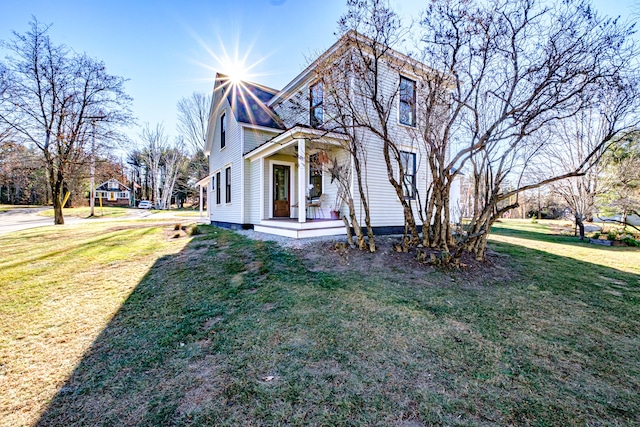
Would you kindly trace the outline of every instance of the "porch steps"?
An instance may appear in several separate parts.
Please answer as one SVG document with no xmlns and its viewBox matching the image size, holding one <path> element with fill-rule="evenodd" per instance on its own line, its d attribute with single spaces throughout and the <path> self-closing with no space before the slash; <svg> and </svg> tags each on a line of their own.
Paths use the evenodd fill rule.
<svg viewBox="0 0 640 427">
<path fill-rule="evenodd" d="M 345 228 L 343 222 L 339 220 L 333 221 L 313 221 L 302 223 L 295 221 L 264 220 L 259 224 L 254 224 L 254 231 L 259 232 L 293 238 L 301 238 L 325 236 L 342 235 L 346 234 Z"/>
</svg>

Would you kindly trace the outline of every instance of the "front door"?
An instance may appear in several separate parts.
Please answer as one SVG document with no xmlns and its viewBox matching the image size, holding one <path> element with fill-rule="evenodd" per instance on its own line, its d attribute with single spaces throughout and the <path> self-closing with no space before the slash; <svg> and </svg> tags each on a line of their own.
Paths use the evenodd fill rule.
<svg viewBox="0 0 640 427">
<path fill-rule="evenodd" d="M 290 217 L 290 167 L 282 165 L 273 165 L 273 193 L 274 197 L 273 204 L 273 217 Z"/>
</svg>

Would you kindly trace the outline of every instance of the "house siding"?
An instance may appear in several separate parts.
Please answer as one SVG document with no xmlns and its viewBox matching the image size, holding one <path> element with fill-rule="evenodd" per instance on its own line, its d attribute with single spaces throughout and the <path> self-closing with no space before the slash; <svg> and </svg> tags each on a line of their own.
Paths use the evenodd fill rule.
<svg viewBox="0 0 640 427">
<path fill-rule="evenodd" d="M 287 97 L 275 104 L 274 104 L 273 108 L 285 125 L 286 128 L 291 128 L 298 124 L 309 126 L 310 117 L 309 108 L 309 83 L 305 83 Z"/>
<path fill-rule="evenodd" d="M 274 130 L 273 132 L 269 131 L 256 129 L 248 127 L 243 127 L 244 135 L 244 154 L 256 148 L 274 137 L 283 131 Z"/>
<path fill-rule="evenodd" d="M 235 118 L 225 97 L 216 113 L 211 118 L 213 130 L 210 134 L 212 138 L 209 142 L 211 148 L 209 160 L 210 170 L 214 175 L 220 170 L 221 182 L 215 182 L 216 187 L 221 185 L 221 203 L 217 205 L 214 190 L 210 211 L 210 221 L 226 223 L 239 223 L 243 220 L 241 209 L 243 201 L 241 180 L 243 179 L 241 163 L 242 159 L 242 141 L 241 128 Z M 231 165 L 231 203 L 225 203 L 225 169 Z M 220 143 L 220 131 L 219 120 L 224 111 L 226 119 L 226 130 L 225 147 L 221 150 Z"/>
<path fill-rule="evenodd" d="M 243 155 L 266 143 L 282 131 L 251 128 L 238 123 L 230 110 L 227 100 L 218 96 L 214 102 L 217 107 L 210 116 L 210 129 L 207 146 L 210 150 L 210 167 L 213 174 L 220 169 L 222 180 L 222 205 L 215 205 L 215 193 L 212 193 L 211 220 L 223 223 L 247 223 L 258 224 L 260 220 L 272 218 L 272 164 L 284 162 L 291 165 L 291 205 L 298 203 L 298 173 L 297 160 L 294 155 L 280 153 L 255 161 L 244 160 Z M 402 204 L 388 178 L 382 141 L 372 133 L 361 130 L 364 152 L 360 160 L 370 211 L 372 226 L 377 229 L 404 226 L 404 215 Z M 412 206 L 416 223 L 421 225 L 418 201 L 426 202 L 426 192 L 430 177 L 424 147 L 416 137 L 418 128 L 403 125 L 399 123 L 399 102 L 398 89 L 401 75 L 416 81 L 417 105 L 423 92 L 420 80 L 381 61 L 380 80 L 381 96 L 385 99 L 394 99 L 389 118 L 388 127 L 391 139 L 398 145 L 401 151 L 413 152 L 416 156 L 416 200 L 408 201 Z M 311 72 L 305 79 L 298 82 L 295 87 L 272 106 L 287 129 L 300 125 L 309 125 L 309 85 L 316 80 Z M 323 216 L 328 217 L 336 202 L 337 184 L 331 182 L 330 174 L 326 169 L 323 173 L 323 193 L 325 197 L 322 208 Z M 330 151 L 330 157 L 337 159 L 340 163 L 350 165 L 351 159 L 349 153 L 337 147 L 328 147 L 321 142 L 307 142 L 306 155 L 312 154 L 322 149 Z M 354 171 L 351 188 L 357 218 L 364 227 L 364 215 Z M 224 169 L 230 163 L 232 167 L 232 203 L 224 204 Z M 223 108 L 226 112 L 227 120 L 226 148 L 220 151 L 219 118 Z M 377 116 L 371 105 L 363 99 L 354 99 L 354 103 L 359 104 L 363 110 L 368 108 L 364 115 Z M 325 126 L 330 127 L 331 106 L 326 96 L 323 105 L 325 116 Z M 458 203 L 459 195 L 453 193 L 457 187 L 453 185 L 451 198 L 452 213 Z M 309 169 L 307 164 L 305 182 L 309 182 Z M 397 181 L 403 181 L 395 169 L 394 176 Z M 291 217 L 299 216 L 296 209 L 292 208 Z M 343 205 L 340 212 L 347 215 L 347 208 Z M 347 50 L 344 55 L 352 55 Z M 299 206 L 304 207 L 303 200 Z"/>
<path fill-rule="evenodd" d="M 253 224 L 258 224 L 260 221 L 260 211 L 262 204 L 260 200 L 260 166 L 261 162 L 257 161 L 251 162 L 247 161 L 248 163 L 245 170 L 248 171 L 246 191 L 244 192 L 247 196 L 246 203 L 247 209 L 244 214 L 248 216 L 249 222 Z"/>
</svg>

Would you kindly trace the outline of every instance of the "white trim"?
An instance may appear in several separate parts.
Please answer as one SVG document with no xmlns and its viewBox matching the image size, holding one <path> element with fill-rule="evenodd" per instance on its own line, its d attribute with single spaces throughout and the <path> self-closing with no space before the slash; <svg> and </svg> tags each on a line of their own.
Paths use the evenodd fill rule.
<svg viewBox="0 0 640 427">
<path fill-rule="evenodd" d="M 254 161 L 262 157 L 266 157 L 274 153 L 295 143 L 300 139 L 307 139 L 322 140 L 323 143 L 336 145 L 340 145 L 339 141 L 344 141 L 348 140 L 348 136 L 343 134 L 316 129 L 306 128 L 298 126 L 276 136 L 272 139 L 257 147 L 245 155 L 245 158 Z"/>
<path fill-rule="evenodd" d="M 273 188 L 274 185 L 273 180 L 273 166 L 276 165 L 286 166 L 290 167 L 289 188 L 289 196 L 290 218 L 294 218 L 293 213 L 292 207 L 295 203 L 294 196 L 296 192 L 292 191 L 294 186 L 292 185 L 294 174 L 294 163 L 285 161 L 277 160 L 269 160 L 269 212 L 266 218 L 273 219 L 273 203 L 274 199 Z"/>
<path fill-rule="evenodd" d="M 284 130 L 263 126 L 252 124 L 242 122 L 238 122 L 240 126 L 244 128 L 251 129 L 268 132 L 279 134 L 284 132 Z"/>
<path fill-rule="evenodd" d="M 409 77 L 403 74 L 403 72 L 397 73 L 398 77 L 397 92 L 397 100 L 396 104 L 397 108 L 397 123 L 398 125 L 409 129 L 416 130 L 418 129 L 417 116 L 418 94 L 417 92 L 418 86 L 418 79 Z M 402 77 L 406 79 L 414 82 L 414 90 L 415 100 L 414 111 L 414 115 L 413 119 L 415 124 L 411 125 L 405 124 L 400 122 L 400 85 Z"/>
<path fill-rule="evenodd" d="M 232 176 L 233 172 L 233 168 L 232 166 L 233 162 L 230 162 L 225 164 L 222 168 L 222 170 L 225 170 L 225 183 L 224 204 L 229 206 L 232 202 L 231 201 L 227 202 L 226 199 L 226 190 L 227 182 L 226 169 L 229 168 L 230 170 L 230 180 L 229 184 L 230 188 L 230 198 L 232 201 L 233 191 L 232 183 L 233 181 Z M 221 192 L 221 205 L 222 203 L 223 194 Z"/>
<path fill-rule="evenodd" d="M 221 175 L 222 168 L 217 168 L 213 173 L 212 177 L 217 177 L 217 174 L 220 173 L 220 179 L 216 179 L 215 182 L 216 188 L 211 190 L 214 196 L 215 200 L 215 202 L 211 204 L 217 206 L 222 206 L 222 194 L 220 184 L 222 173 Z M 217 198 L 217 191 L 220 186 L 220 203 L 218 203 Z"/>
<path fill-rule="evenodd" d="M 244 174 L 245 170 L 244 165 L 245 161 L 242 156 L 240 159 L 240 215 L 241 223 L 246 223 L 245 218 L 245 208 L 244 204 L 245 194 L 244 195 L 245 187 L 245 178 Z M 240 132 L 240 145 L 241 149 L 240 153 L 244 153 L 245 137 L 245 131 L 241 127 Z"/>
<path fill-rule="evenodd" d="M 270 220 L 266 220 L 254 225 L 254 231 L 293 238 L 299 238 L 323 236 L 342 235 L 347 233 L 342 220 L 336 220 L 316 221 L 301 223 L 288 221 Z"/>
<path fill-rule="evenodd" d="M 298 222 L 302 223 L 306 222 L 306 204 L 307 184 L 306 151 L 306 140 L 302 138 L 296 140 L 298 144 L 298 201 L 299 199 L 298 207 Z"/>
<path fill-rule="evenodd" d="M 225 146 L 223 147 L 221 146 L 222 134 L 222 127 L 220 132 L 221 136 L 220 143 L 220 147 L 219 151 L 223 151 L 227 146 L 227 134 L 228 126 L 227 109 L 225 108 L 219 113 L 218 118 L 218 122 L 222 124 L 222 118 L 224 115 L 225 121 Z M 215 132 L 214 134 L 214 139 L 215 137 Z"/>
<path fill-rule="evenodd" d="M 261 159 L 260 157 L 259 172 L 260 176 L 259 177 L 259 200 L 260 204 L 259 205 L 260 213 L 259 218 L 261 221 L 265 219 L 264 206 L 264 186 L 265 182 L 264 171 L 264 164 L 265 160 L 263 156 Z"/>
<path fill-rule="evenodd" d="M 194 186 L 201 186 L 199 187 L 207 186 L 213 176 L 214 175 L 208 175 L 195 183 Z"/>
</svg>

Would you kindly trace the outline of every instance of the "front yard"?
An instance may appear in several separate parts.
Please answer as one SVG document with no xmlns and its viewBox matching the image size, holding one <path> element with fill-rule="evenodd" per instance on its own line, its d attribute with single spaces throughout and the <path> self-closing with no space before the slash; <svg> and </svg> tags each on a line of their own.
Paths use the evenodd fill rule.
<svg viewBox="0 0 640 427">
<path fill-rule="evenodd" d="M 0 289 L 0 425 L 291 425 L 636 425 L 640 423 L 640 249 L 593 246 L 578 242 L 576 238 L 552 235 L 548 225 L 513 221 L 499 223 L 491 240 L 492 253 L 487 264 L 459 271 L 439 270 L 419 264 L 381 241 L 379 254 L 366 254 L 319 242 L 302 250 L 284 250 L 272 243 L 250 240 L 226 230 L 202 226 L 203 236 L 174 238 L 174 227 L 137 222 L 91 224 L 61 229 L 50 227 L 0 236 Z"/>
</svg>

